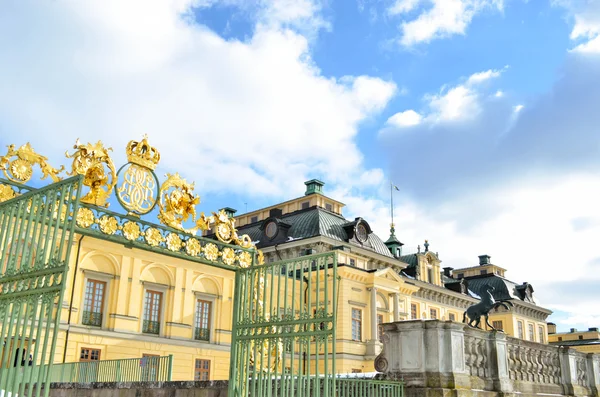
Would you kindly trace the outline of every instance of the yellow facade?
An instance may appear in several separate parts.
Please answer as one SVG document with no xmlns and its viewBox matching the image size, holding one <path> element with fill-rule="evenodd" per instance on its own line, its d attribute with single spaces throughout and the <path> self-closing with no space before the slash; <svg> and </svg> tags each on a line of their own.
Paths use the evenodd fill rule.
<svg viewBox="0 0 600 397">
<path fill-rule="evenodd" d="M 570 347 L 585 353 L 600 353 L 600 333 L 598 328 L 590 328 L 585 331 L 578 331 L 572 328 L 570 332 L 556 333 L 552 329 L 552 333 L 548 333 L 548 341 L 550 344 L 566 346 Z M 553 324 L 549 324 L 552 328 L 556 327 Z"/>
<path fill-rule="evenodd" d="M 61 325 L 55 356 L 55 362 L 78 362 L 83 348 L 100 350 L 100 360 L 132 358 L 148 355 L 174 355 L 173 380 L 193 380 L 195 359 L 210 360 L 210 379 L 228 379 L 234 278 L 233 272 L 197 263 L 131 248 L 95 238 L 77 236 L 71 260 L 62 310 Z M 105 283 L 105 290 L 102 300 L 102 322 L 100 327 L 84 324 L 83 313 L 89 281 Z M 160 329 L 158 335 L 144 333 L 142 327 L 144 316 L 145 295 L 147 291 L 156 291 L 162 295 L 160 306 Z M 199 341 L 194 338 L 194 329 L 197 322 L 198 299 L 210 303 L 210 332 L 209 341 Z"/>
</svg>

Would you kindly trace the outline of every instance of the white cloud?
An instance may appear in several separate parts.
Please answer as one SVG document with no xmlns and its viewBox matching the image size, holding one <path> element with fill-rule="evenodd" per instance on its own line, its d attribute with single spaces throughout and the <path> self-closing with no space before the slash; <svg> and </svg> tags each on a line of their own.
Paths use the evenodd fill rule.
<svg viewBox="0 0 600 397">
<path fill-rule="evenodd" d="M 396 15 L 412 11 L 418 6 L 421 0 L 396 0 L 393 5 L 388 8 L 388 13 L 391 15 Z"/>
<path fill-rule="evenodd" d="M 494 93 L 494 97 L 499 98 L 503 97 L 504 96 L 504 92 L 501 90 L 497 90 L 495 94 Z"/>
<path fill-rule="evenodd" d="M 594 0 L 579 2 L 567 0 L 558 1 L 554 0 L 553 4 L 567 9 L 571 15 L 574 21 L 574 25 L 570 35 L 570 39 L 579 42 L 571 51 L 584 54 L 596 54 L 600 53 L 600 2 Z"/>
<path fill-rule="evenodd" d="M 420 124 L 422 120 L 422 116 L 418 113 L 413 110 L 409 110 L 400 112 L 393 115 L 388 119 L 386 123 L 393 126 L 400 127 L 409 127 L 414 126 Z"/>
<path fill-rule="evenodd" d="M 48 154 L 54 163 L 66 163 L 61 154 L 79 137 L 84 141 L 95 141 L 100 137 L 115 150 L 116 163 L 124 159 L 123 150 L 127 141 L 148 133 L 152 144 L 162 151 L 162 160 L 157 173 L 179 171 L 195 183 L 200 194 L 235 192 L 258 196 L 293 194 L 309 176 L 319 175 L 330 184 L 359 180 L 366 170 L 354 139 L 360 122 L 382 109 L 397 89 L 394 83 L 367 76 L 359 76 L 338 80 L 324 76 L 311 60 L 307 38 L 290 30 L 259 23 L 248 41 L 225 40 L 205 27 L 194 24 L 187 14 L 193 1 L 65 1 L 53 2 L 19 1 L 0 13 L 0 86 L 7 88 L 0 91 L 0 126 L 11 133 L 0 135 L 0 145 L 30 141 L 39 150 Z M 307 15 L 297 9 L 277 18 L 286 20 Z"/>
<path fill-rule="evenodd" d="M 481 111 L 481 95 L 483 91 L 483 83 L 499 77 L 504 69 L 498 70 L 489 70 L 475 73 L 468 77 L 463 84 L 459 84 L 452 87 L 443 86 L 438 93 L 425 95 L 424 98 L 427 105 L 428 111 L 421 114 L 412 109 L 396 113 L 387 120 L 386 126 L 402 128 L 419 125 L 424 122 L 430 123 L 451 122 L 470 120 L 477 117 Z M 497 91 L 496 97 L 500 91 Z"/>
<path fill-rule="evenodd" d="M 503 0 L 432 0 L 432 7 L 422 11 L 415 19 L 403 21 L 401 25 L 402 35 L 400 42 L 403 46 L 409 47 L 421 43 L 427 43 L 433 40 L 452 36 L 458 34 L 464 35 L 474 16 L 486 9 L 490 9 L 503 10 Z M 399 15 L 414 10 L 421 2 L 408 0 L 401 0 L 394 3 L 387 11 L 392 15 Z"/>
<path fill-rule="evenodd" d="M 515 113 L 519 113 L 524 107 L 525 106 L 520 104 L 515 106 L 514 107 L 514 111 Z"/>
<path fill-rule="evenodd" d="M 467 85 L 473 85 L 480 84 L 491 79 L 499 77 L 502 71 L 503 70 L 495 70 L 489 69 L 489 70 L 481 72 L 475 73 L 468 78 L 467 81 Z"/>
</svg>

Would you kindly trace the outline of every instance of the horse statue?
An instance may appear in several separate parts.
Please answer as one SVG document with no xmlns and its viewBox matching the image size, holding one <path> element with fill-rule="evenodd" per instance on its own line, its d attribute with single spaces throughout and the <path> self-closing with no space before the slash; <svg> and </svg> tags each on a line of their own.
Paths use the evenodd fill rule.
<svg viewBox="0 0 600 397">
<path fill-rule="evenodd" d="M 498 330 L 489 323 L 489 312 L 501 306 L 508 310 L 510 310 L 509 306 L 514 307 L 513 303 L 507 300 L 495 301 L 492 292 L 494 291 L 494 287 L 490 285 L 486 285 L 484 288 L 484 292 L 480 302 L 469 307 L 468 307 L 463 316 L 463 323 L 467 323 L 467 317 L 469 318 L 468 325 L 474 328 L 480 328 L 481 316 L 485 317 L 485 323 L 491 330 L 498 331 L 504 331 L 502 330 Z"/>
</svg>

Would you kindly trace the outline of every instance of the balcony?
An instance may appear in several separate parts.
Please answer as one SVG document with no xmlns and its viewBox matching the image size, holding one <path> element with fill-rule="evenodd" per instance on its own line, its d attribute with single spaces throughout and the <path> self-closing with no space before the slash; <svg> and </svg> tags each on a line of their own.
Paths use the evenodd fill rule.
<svg viewBox="0 0 600 397">
<path fill-rule="evenodd" d="M 159 335 L 160 327 L 160 322 L 156 321 L 143 320 L 143 327 L 142 331 L 143 333 Z"/>
<path fill-rule="evenodd" d="M 102 325 L 102 313 L 98 312 L 95 312 L 83 311 L 83 315 L 82 324 L 87 325 L 101 327 Z"/>
<path fill-rule="evenodd" d="M 195 338 L 196 340 L 209 341 L 210 339 L 210 329 L 208 328 L 195 328 Z"/>
</svg>

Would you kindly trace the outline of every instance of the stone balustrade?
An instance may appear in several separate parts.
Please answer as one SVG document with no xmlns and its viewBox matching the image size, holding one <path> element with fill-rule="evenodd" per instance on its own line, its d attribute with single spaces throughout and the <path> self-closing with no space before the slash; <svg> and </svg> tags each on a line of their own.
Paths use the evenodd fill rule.
<svg viewBox="0 0 600 397">
<path fill-rule="evenodd" d="M 595 354 L 585 354 L 569 348 L 541 344 L 508 337 L 502 332 L 490 332 L 471 328 L 464 324 L 434 320 L 416 320 L 383 324 L 383 350 L 374 362 L 376 370 L 383 373 L 382 378 L 405 380 L 408 396 L 439 396 L 440 389 L 456 390 L 458 395 L 470 396 L 479 393 L 487 396 L 505 394 L 542 395 L 598 396 L 600 381 L 600 356 Z"/>
</svg>

